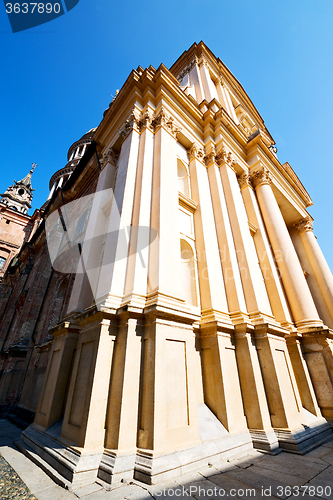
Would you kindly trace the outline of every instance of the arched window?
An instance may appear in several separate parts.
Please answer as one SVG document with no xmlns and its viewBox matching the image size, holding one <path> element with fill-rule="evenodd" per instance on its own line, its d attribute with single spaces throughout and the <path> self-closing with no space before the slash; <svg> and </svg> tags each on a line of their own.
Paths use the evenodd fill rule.
<svg viewBox="0 0 333 500">
<path fill-rule="evenodd" d="M 177 163 L 178 183 L 178 188 L 179 192 L 180 192 L 188 197 L 190 197 L 189 181 L 189 176 L 188 171 L 184 163 L 179 159 L 177 159 Z"/>
<path fill-rule="evenodd" d="M 0 270 L 2 270 L 5 264 L 6 260 L 4 257 L 0 257 Z"/>
<path fill-rule="evenodd" d="M 194 258 L 194 254 L 192 249 L 188 242 L 181 238 L 180 243 L 181 258 L 182 282 L 182 286 L 184 297 L 186 303 L 194 306 L 198 305 L 197 295 L 196 280 L 196 275 Z"/>
</svg>

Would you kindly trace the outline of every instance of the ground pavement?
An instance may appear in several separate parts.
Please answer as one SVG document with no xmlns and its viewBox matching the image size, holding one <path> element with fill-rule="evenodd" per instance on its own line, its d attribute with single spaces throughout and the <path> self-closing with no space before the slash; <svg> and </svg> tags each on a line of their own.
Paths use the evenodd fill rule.
<svg viewBox="0 0 333 500">
<path fill-rule="evenodd" d="M 223 499 L 247 500 L 251 498 L 263 500 L 267 497 L 273 499 L 322 499 L 333 500 L 333 440 L 303 456 L 283 452 L 275 456 L 263 454 L 256 451 L 210 466 L 202 467 L 197 472 L 181 476 L 176 480 L 171 480 L 152 487 L 136 481 L 115 486 L 110 492 L 97 483 L 70 491 L 65 490 L 59 486 L 15 447 L 14 441 L 19 438 L 21 430 L 7 421 L 0 419 L 0 500 L 76 500 L 80 497 L 84 500 L 141 500 L 176 499 L 217 500 Z"/>
</svg>

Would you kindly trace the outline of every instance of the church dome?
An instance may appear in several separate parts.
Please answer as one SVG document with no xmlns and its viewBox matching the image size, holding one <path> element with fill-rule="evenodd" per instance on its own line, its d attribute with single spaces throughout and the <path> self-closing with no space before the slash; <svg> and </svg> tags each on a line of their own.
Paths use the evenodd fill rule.
<svg viewBox="0 0 333 500">
<path fill-rule="evenodd" d="M 68 151 L 67 158 L 68 162 L 65 166 L 54 173 L 51 178 L 49 184 L 49 188 L 54 191 L 55 187 L 60 187 L 59 184 L 63 185 L 68 179 L 84 154 L 87 148 L 92 141 L 92 138 L 96 128 L 92 128 L 87 132 L 78 140 L 73 143 L 70 147 Z"/>
<path fill-rule="evenodd" d="M 75 157 L 76 154 L 80 148 L 81 147 L 86 144 L 90 144 L 92 140 L 93 135 L 96 129 L 97 128 L 92 128 L 87 132 L 78 140 L 73 143 L 70 147 L 68 151 L 67 157 L 68 161 L 69 161 L 71 157 Z"/>
</svg>

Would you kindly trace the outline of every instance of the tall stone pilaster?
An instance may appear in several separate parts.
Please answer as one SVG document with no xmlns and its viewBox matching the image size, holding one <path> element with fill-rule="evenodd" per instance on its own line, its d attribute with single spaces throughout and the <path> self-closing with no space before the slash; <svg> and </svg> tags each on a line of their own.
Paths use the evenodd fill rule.
<svg viewBox="0 0 333 500">
<path fill-rule="evenodd" d="M 270 174 L 266 168 L 263 167 L 252 175 L 252 181 L 254 185 L 265 225 L 280 273 L 281 277 L 294 319 L 297 327 L 304 327 L 319 326 L 323 323 L 320 320 L 307 284 L 294 247 L 287 228 L 271 187 L 271 178 Z"/>
</svg>

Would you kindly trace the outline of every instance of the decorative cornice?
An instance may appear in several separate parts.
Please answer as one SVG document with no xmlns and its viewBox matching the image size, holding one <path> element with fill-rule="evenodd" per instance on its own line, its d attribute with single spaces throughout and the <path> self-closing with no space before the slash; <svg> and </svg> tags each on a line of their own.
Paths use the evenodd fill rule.
<svg viewBox="0 0 333 500">
<path fill-rule="evenodd" d="M 108 163 L 115 165 L 116 165 L 119 154 L 117 151 L 115 151 L 113 147 L 111 147 L 104 153 L 102 158 L 100 161 L 100 162 L 103 168 Z"/>
<path fill-rule="evenodd" d="M 247 187 L 251 187 L 252 189 L 252 186 L 249 173 L 247 172 L 242 173 L 237 179 L 241 190 Z"/>
<path fill-rule="evenodd" d="M 255 171 L 250 177 L 250 179 L 255 189 L 257 187 L 265 184 L 270 185 L 272 181 L 271 175 L 268 169 L 264 166 L 262 166 L 259 170 Z"/>
<path fill-rule="evenodd" d="M 134 130 L 138 132 L 140 132 L 139 127 L 139 119 L 134 109 L 133 108 L 129 119 L 126 120 L 124 125 L 123 127 L 119 132 L 120 137 L 121 136 L 122 140 L 125 140 L 130 133 Z"/>
<path fill-rule="evenodd" d="M 168 132 L 175 138 L 180 131 L 180 129 L 176 126 L 174 122 L 174 118 L 171 116 L 166 114 L 164 109 L 162 106 L 161 109 L 158 115 L 157 114 L 153 120 L 152 119 L 151 125 L 153 128 L 155 133 L 161 127 L 165 129 Z"/>
<path fill-rule="evenodd" d="M 190 161 L 194 160 L 192 159 L 196 159 L 199 161 L 203 163 L 205 163 L 205 156 L 204 149 L 200 147 L 195 143 L 193 143 L 191 147 L 188 151 L 189 162 Z"/>
<path fill-rule="evenodd" d="M 285 162 L 282 166 L 284 176 L 288 175 L 287 176 L 288 181 L 291 182 L 294 188 L 303 199 L 305 202 L 307 207 L 312 205 L 313 203 L 309 195 L 301 182 L 291 166 L 290 166 L 288 162 Z"/>
<path fill-rule="evenodd" d="M 303 219 L 294 224 L 294 225 L 299 233 L 307 232 L 309 231 L 313 231 L 313 220 L 309 217 L 304 219 Z"/>
<path fill-rule="evenodd" d="M 192 69 L 197 63 L 198 65 L 198 59 L 196 55 L 194 58 L 185 68 L 180 74 L 178 77 L 178 80 L 181 81 Z"/>
</svg>

